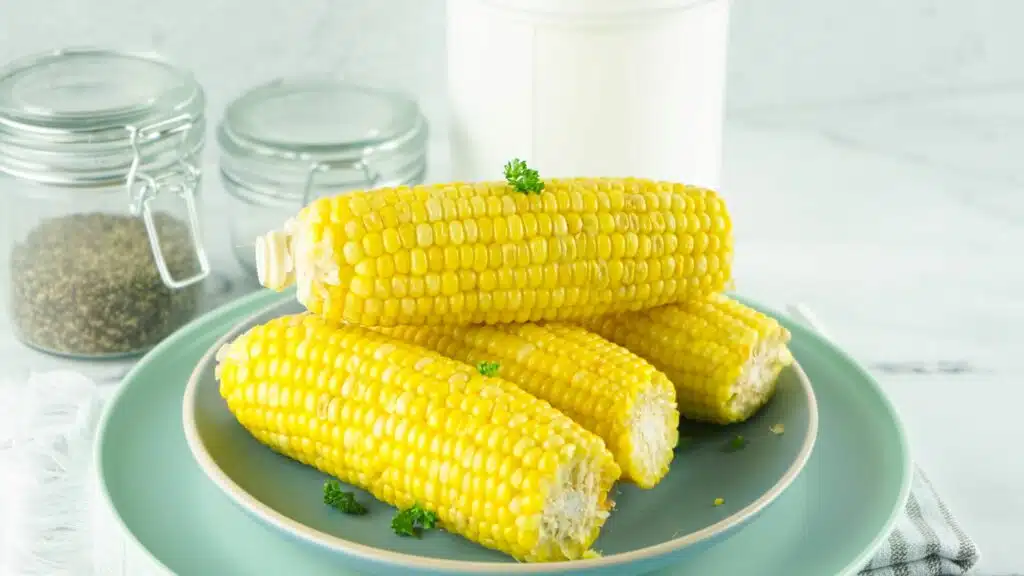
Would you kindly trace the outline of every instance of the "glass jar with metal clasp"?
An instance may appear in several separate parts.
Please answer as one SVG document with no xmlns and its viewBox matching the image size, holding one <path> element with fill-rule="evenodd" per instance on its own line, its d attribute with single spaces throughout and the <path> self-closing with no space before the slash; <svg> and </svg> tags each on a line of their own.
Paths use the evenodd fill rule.
<svg viewBox="0 0 1024 576">
<path fill-rule="evenodd" d="M 98 49 L 72 49 L 38 54 L 10 63 L 0 71 L 0 193 L 3 215 L 0 280 L 7 306 L 4 310 L 18 338 L 29 346 L 55 354 L 86 358 L 128 356 L 145 352 L 194 317 L 200 306 L 201 284 L 211 271 L 201 239 L 197 200 L 201 177 L 197 161 L 205 141 L 204 92 L 192 75 L 153 55 Z"/>
<path fill-rule="evenodd" d="M 230 236 L 235 257 L 254 278 L 256 273 L 254 246 L 257 237 L 278 228 L 314 198 L 360 189 L 423 183 L 427 165 L 427 124 L 415 100 L 405 94 L 331 78 L 308 77 L 277 79 L 247 91 L 229 104 L 218 130 L 221 179 L 231 198 Z"/>
</svg>

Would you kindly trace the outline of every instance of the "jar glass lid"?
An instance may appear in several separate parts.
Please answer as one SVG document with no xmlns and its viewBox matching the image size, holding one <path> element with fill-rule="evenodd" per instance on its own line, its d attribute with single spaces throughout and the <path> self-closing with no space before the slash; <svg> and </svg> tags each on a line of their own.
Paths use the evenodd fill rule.
<svg viewBox="0 0 1024 576">
<path fill-rule="evenodd" d="M 101 127 L 122 127 L 127 123 L 137 122 L 155 114 L 163 117 L 176 110 L 190 111 L 202 104 L 201 90 L 191 75 L 151 56 L 102 50 L 83 49 L 52 52 L 15 61 L 0 72 L 0 123 L 21 125 L 24 129 L 91 130 Z"/>
<path fill-rule="evenodd" d="M 97 49 L 74 49 L 50 52 L 17 60 L 0 70 L 0 171 L 21 178 L 58 185 L 108 185 L 124 180 L 135 155 L 139 155 L 141 168 L 158 169 L 174 164 L 182 154 L 191 154 L 202 146 L 205 102 L 203 91 L 192 75 L 152 55 L 128 53 Z"/>
<path fill-rule="evenodd" d="M 278 196 L 292 197 L 302 193 L 312 170 L 318 170 L 317 185 L 342 186 L 346 183 L 356 183 L 365 176 L 371 180 L 375 167 L 395 162 L 422 161 L 426 145 L 426 123 L 415 100 L 402 93 L 347 82 L 333 78 L 282 78 L 253 88 L 229 104 L 217 134 L 223 154 L 221 168 L 225 175 L 251 191 Z"/>
<path fill-rule="evenodd" d="M 399 94 L 328 80 L 305 79 L 292 81 L 279 80 L 252 90 L 231 104 L 225 113 L 225 128 L 238 140 L 254 145 L 288 150 L 305 149 L 324 152 L 326 148 L 337 148 L 370 146 L 399 137 L 415 124 L 419 111 L 415 102 Z"/>
</svg>

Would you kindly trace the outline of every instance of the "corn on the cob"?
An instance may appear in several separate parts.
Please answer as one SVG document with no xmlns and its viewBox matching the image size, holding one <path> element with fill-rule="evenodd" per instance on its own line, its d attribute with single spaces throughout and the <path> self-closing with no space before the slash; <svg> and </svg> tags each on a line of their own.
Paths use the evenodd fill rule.
<svg viewBox="0 0 1024 576">
<path fill-rule="evenodd" d="M 368 491 L 380 500 L 401 508 L 417 504 L 437 514 L 444 529 L 526 562 L 581 558 L 599 534 L 611 504 L 607 494 L 621 471 L 603 441 L 548 404 L 501 379 L 481 376 L 474 368 L 425 349 L 361 327 L 332 325 L 312 314 L 276 318 L 239 336 L 217 355 L 220 390 L 231 412 L 255 438 L 278 452 Z"/>
<path fill-rule="evenodd" d="M 678 439 L 679 414 L 675 404 L 675 389 L 666 376 L 639 357 L 593 333 L 577 326 L 555 323 L 541 325 L 524 323 L 487 326 L 405 326 L 375 329 L 384 333 L 422 346 L 471 365 L 487 362 L 498 362 L 498 376 L 518 385 L 528 393 L 547 401 L 587 429 L 601 436 L 616 458 L 626 478 L 644 489 L 655 486 L 668 471 Z"/>
<path fill-rule="evenodd" d="M 628 178 L 546 179 L 541 193 L 519 193 L 505 182 L 461 183 L 375 189 L 320 198 L 304 208 L 280 230 L 269 233 L 256 241 L 256 257 L 261 285 L 278 291 L 296 283 L 298 299 L 307 309 L 326 318 L 370 326 L 523 322 L 578 318 L 618 311 L 637 310 L 720 291 L 731 280 L 732 246 L 731 219 L 722 200 L 714 191 L 680 184 Z"/>
<path fill-rule="evenodd" d="M 729 424 L 746 420 L 765 404 L 774 393 L 778 376 L 794 360 L 787 346 L 791 334 L 774 319 L 722 294 L 714 294 L 702 299 L 682 302 L 644 311 L 611 315 L 582 321 L 582 325 L 641 356 L 665 373 L 676 386 L 677 404 L 682 418 L 721 424 Z"/>
</svg>

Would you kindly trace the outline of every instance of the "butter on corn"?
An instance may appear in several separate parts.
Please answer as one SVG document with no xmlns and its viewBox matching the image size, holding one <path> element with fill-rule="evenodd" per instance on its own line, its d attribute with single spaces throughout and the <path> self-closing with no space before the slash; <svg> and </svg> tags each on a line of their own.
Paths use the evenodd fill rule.
<svg viewBox="0 0 1024 576">
<path fill-rule="evenodd" d="M 675 404 L 675 389 L 665 375 L 631 352 L 577 326 L 555 323 L 541 325 L 525 323 L 487 326 L 406 326 L 375 329 L 381 332 L 422 346 L 463 362 L 497 370 L 497 375 L 518 385 L 530 394 L 547 401 L 587 429 L 601 436 L 616 457 L 625 478 L 642 488 L 652 488 L 667 474 L 678 439 L 679 414 Z"/>
<path fill-rule="evenodd" d="M 279 291 L 295 284 L 299 302 L 310 311 L 329 319 L 370 326 L 445 324 L 486 324 L 582 318 L 605 313 L 643 309 L 721 291 L 731 278 L 733 240 L 731 220 L 723 200 L 712 190 L 668 182 L 628 178 L 543 179 L 543 190 L 529 194 L 518 192 L 505 182 L 458 183 L 388 188 L 353 192 L 317 199 L 303 209 L 280 230 L 268 233 L 256 242 L 256 260 L 261 285 Z"/>
<path fill-rule="evenodd" d="M 774 319 L 723 294 L 714 294 L 701 299 L 689 300 L 644 311 L 618 314 L 584 320 L 581 324 L 644 358 L 667 375 L 675 385 L 677 404 L 683 419 L 721 424 L 728 424 L 747 420 L 772 397 L 781 371 L 795 360 L 788 348 L 790 333 Z"/>
<path fill-rule="evenodd" d="M 483 377 L 472 367 L 423 348 L 356 326 L 335 326 L 310 313 L 276 318 L 241 335 L 218 352 L 217 375 L 229 409 L 248 432 L 273 450 L 368 491 L 380 500 L 402 509 L 417 504 L 437 514 L 444 529 L 523 561 L 549 561 L 582 558 L 597 538 L 612 505 L 608 493 L 621 471 L 601 438 L 588 431 L 551 406 L 503 379 Z"/>
</svg>

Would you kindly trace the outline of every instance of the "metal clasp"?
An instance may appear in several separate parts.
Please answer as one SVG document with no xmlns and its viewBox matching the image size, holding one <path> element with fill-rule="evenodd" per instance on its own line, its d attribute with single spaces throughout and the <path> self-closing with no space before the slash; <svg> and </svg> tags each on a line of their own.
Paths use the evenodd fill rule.
<svg viewBox="0 0 1024 576">
<path fill-rule="evenodd" d="M 302 205 L 306 206 L 312 201 L 312 195 L 315 185 L 315 179 L 317 175 L 335 169 L 344 169 L 359 170 L 363 173 L 364 177 L 363 183 L 366 189 L 371 189 L 375 187 L 380 178 L 379 174 L 373 171 L 365 161 L 361 160 L 355 161 L 347 161 L 343 163 L 329 162 L 315 162 L 310 167 L 305 180 L 302 198 Z"/>
<path fill-rule="evenodd" d="M 200 226 L 195 194 L 200 177 L 200 169 L 187 158 L 187 145 L 189 133 L 194 126 L 193 118 L 187 114 L 142 127 L 128 126 L 133 157 L 127 176 L 126 186 L 130 196 L 132 215 L 141 215 L 145 224 L 155 262 L 162 280 L 170 289 L 180 289 L 200 282 L 210 274 L 210 264 L 200 236 Z M 171 274 L 159 240 L 150 203 L 162 192 L 172 192 L 185 202 L 193 248 L 200 270 L 196 275 L 176 280 Z M 142 158 L 141 143 L 180 134 L 182 150 L 178 157 L 178 172 L 156 178 L 140 170 Z M 141 181 L 141 186 L 135 189 Z"/>
</svg>

